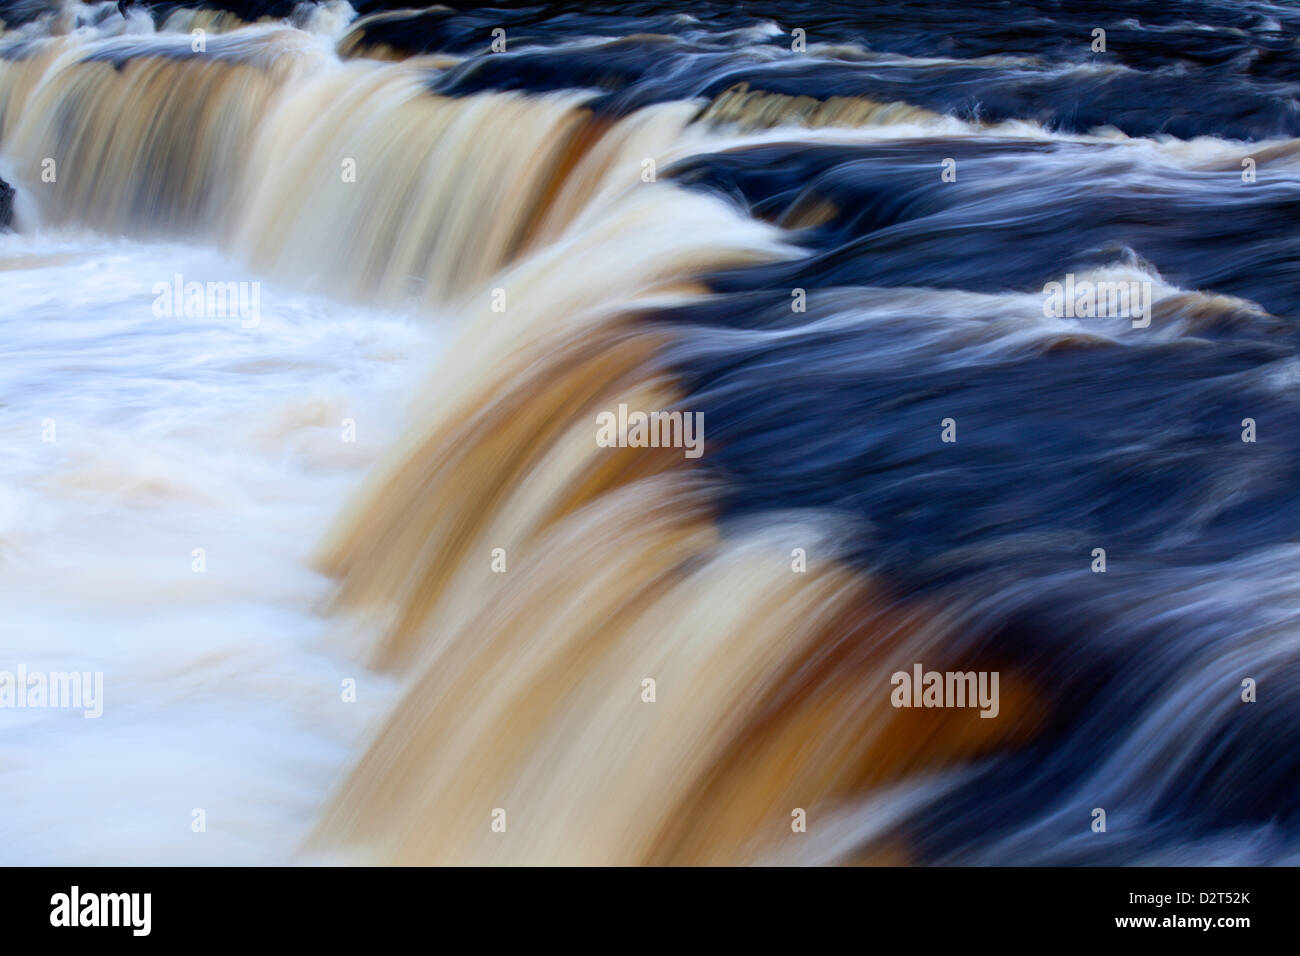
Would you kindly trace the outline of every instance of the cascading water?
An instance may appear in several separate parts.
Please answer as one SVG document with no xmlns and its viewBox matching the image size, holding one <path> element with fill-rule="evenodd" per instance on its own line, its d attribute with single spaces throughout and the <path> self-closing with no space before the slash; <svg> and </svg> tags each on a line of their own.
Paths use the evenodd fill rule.
<svg viewBox="0 0 1300 956">
<path fill-rule="evenodd" d="M 257 10 L 9 5 L 0 42 L 0 174 L 18 189 L 17 232 L 0 236 L 0 294 L 11 361 L 0 384 L 6 464 L 0 476 L 0 579 L 12 665 L 104 672 L 104 716 L 28 710 L 0 728 L 7 786 L 0 843 L 13 861 L 492 863 L 1295 863 L 1300 605 L 1300 288 L 1294 220 L 1300 209 L 1299 15 L 1276 5 L 1199 3 L 1110 29 L 1111 56 L 1089 51 L 1089 5 L 1061 2 L 1027 48 L 993 4 L 973 4 L 964 30 L 920 27 L 894 6 L 700 4 L 688 14 L 641 2 L 594 13 L 563 5 L 404 11 L 336 3 Z M 703 415 L 703 451 L 595 441 L 599 417 L 622 407 Z M 924 671 L 998 674 L 996 703 L 984 708 L 898 706 L 893 677 Z M 189 314 L 189 283 L 255 287 L 235 315 Z M 1187 60 L 1203 95 L 1236 102 L 1232 112 L 1187 109 Z M 1099 806 L 1111 817 L 1103 840 L 1088 825 Z"/>
</svg>

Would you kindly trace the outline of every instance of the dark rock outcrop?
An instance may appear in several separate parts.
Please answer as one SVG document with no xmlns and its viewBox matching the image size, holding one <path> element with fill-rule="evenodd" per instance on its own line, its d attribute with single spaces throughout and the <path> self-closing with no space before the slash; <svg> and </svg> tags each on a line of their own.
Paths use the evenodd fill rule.
<svg viewBox="0 0 1300 956">
<path fill-rule="evenodd" d="M 0 230 L 12 229 L 13 211 L 15 191 L 13 187 L 0 178 Z"/>
</svg>

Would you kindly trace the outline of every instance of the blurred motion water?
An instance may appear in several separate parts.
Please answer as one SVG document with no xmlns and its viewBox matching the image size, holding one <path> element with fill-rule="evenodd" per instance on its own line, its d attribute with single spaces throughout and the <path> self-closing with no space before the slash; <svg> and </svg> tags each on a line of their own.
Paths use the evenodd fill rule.
<svg viewBox="0 0 1300 956">
<path fill-rule="evenodd" d="M 8 660 L 105 672 L 106 716 L 14 711 L 0 715 L 1 841 L 11 862 L 757 863 L 1296 863 L 1300 802 L 1300 333 L 1300 10 L 1276 3 L 719 3 L 502 3 L 409 8 L 386 3 L 51 4 L 0 2 L 0 176 L 17 187 L 16 233 L 0 236 L 0 312 L 9 360 L 0 376 L 0 586 Z M 891 674 L 927 669 L 1001 674 L 998 713 L 891 706 Z M 703 414 L 705 454 L 594 442 L 596 416 L 622 406 Z M 186 282 L 257 285 L 258 316 L 157 311 L 175 276 L 180 306 Z M 1140 314 L 1108 312 L 1105 291 L 1130 288 L 1147 296 Z M 190 813 L 208 807 L 211 836 L 193 837 Z"/>
</svg>

